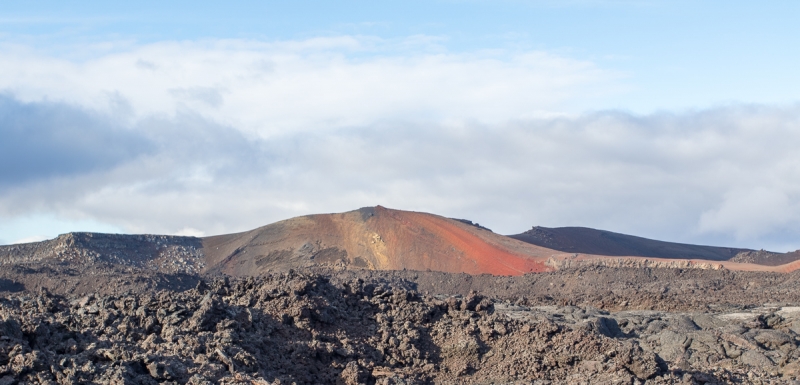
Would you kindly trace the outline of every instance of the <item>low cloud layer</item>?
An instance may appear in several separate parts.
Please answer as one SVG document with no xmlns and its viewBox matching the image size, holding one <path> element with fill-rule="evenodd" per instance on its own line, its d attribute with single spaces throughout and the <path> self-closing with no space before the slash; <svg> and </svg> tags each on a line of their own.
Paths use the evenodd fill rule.
<svg viewBox="0 0 800 385">
<path fill-rule="evenodd" d="M 240 231 L 297 215 L 344 211 L 375 204 L 471 219 L 502 233 L 519 233 L 533 226 L 586 226 L 674 241 L 762 248 L 784 251 L 800 248 L 800 157 L 800 106 L 735 105 L 705 110 L 638 115 L 615 111 L 574 113 L 593 98 L 613 94 L 624 87 L 614 73 L 583 62 L 541 52 L 448 54 L 429 42 L 414 46 L 403 56 L 380 56 L 387 42 L 360 38 L 332 38 L 269 44 L 246 42 L 166 43 L 126 48 L 81 59 L 51 58 L 17 47 L 0 59 L 0 148 L 0 219 L 7 224 L 42 216 L 83 223 L 100 223 L 129 232 L 211 234 Z M 31 233 L 0 237 L 6 242 L 43 234 Z"/>
<path fill-rule="evenodd" d="M 534 225 L 556 226 L 581 225 L 679 241 L 785 249 L 798 248 L 800 176 L 800 156 L 792 144 L 800 141 L 800 109 L 738 106 L 708 111 L 640 116 L 611 112 L 568 118 L 529 120 L 495 125 L 383 123 L 310 135 L 298 133 L 264 139 L 246 137 L 238 131 L 192 114 L 143 120 L 131 129 L 153 145 L 151 151 L 96 167 L 55 167 L 46 178 L 12 180 L 4 176 L 5 189 L 0 196 L 0 213 L 5 219 L 41 211 L 82 219 L 90 218 L 136 232 L 211 234 L 248 229 L 289 217 L 311 213 L 343 211 L 374 204 L 470 218 L 503 233 L 518 233 Z M 107 148 L 89 145 L 77 159 L 104 159 Z M 27 147 L 27 157 L 47 159 L 49 148 Z M 52 143 L 59 134 L 50 132 L 43 142 Z M 90 136 L 93 124 L 86 124 Z"/>
<path fill-rule="evenodd" d="M 253 135 L 267 137 L 291 131 L 317 132 L 321 130 L 367 125 L 377 121 L 404 119 L 419 121 L 472 120 L 495 122 L 578 111 L 620 91 L 624 86 L 616 83 L 621 74 L 599 68 L 593 62 L 577 60 L 541 51 L 486 51 L 467 53 L 452 53 L 439 46 L 437 39 L 420 37 L 397 40 L 343 36 L 271 43 L 235 40 L 188 42 L 165 42 L 132 47 L 111 45 L 105 50 L 85 53 L 81 58 L 54 57 L 26 47 L 0 45 L 4 54 L 0 62 L 0 89 L 7 89 L 24 101 L 56 100 L 100 110 L 108 110 L 134 119 L 186 110 Z"/>
</svg>

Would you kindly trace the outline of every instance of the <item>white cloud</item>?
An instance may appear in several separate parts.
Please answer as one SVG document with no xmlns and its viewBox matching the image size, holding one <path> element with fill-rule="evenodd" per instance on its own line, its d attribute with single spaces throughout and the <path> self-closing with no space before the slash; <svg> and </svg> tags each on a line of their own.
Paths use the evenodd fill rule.
<svg viewBox="0 0 800 385">
<path fill-rule="evenodd" d="M 518 233 L 533 225 L 558 226 L 576 225 L 594 227 L 676 241 L 760 247 L 798 248 L 800 185 L 800 157 L 792 144 L 800 142 L 800 108 L 759 108 L 740 106 L 709 111 L 633 116 L 621 113 L 597 113 L 575 118 L 539 119 L 500 124 L 455 124 L 377 123 L 359 128 L 333 130 L 313 135 L 298 133 L 267 139 L 247 139 L 236 130 L 213 124 L 191 114 L 169 119 L 150 119 L 134 130 L 146 133 L 161 151 L 141 156 L 114 168 L 66 178 L 47 179 L 10 189 L 0 196 L 0 215 L 11 217 L 34 210 L 52 212 L 65 217 L 90 218 L 135 232 L 184 234 L 190 228 L 206 235 L 245 230 L 289 217 L 311 213 L 343 211 L 374 204 L 473 219 L 502 233 Z"/>
<path fill-rule="evenodd" d="M 532 226 L 587 226 L 676 241 L 760 247 L 800 248 L 800 152 L 800 106 L 773 107 L 737 105 L 713 109 L 637 116 L 622 112 L 577 113 L 586 102 L 620 90 L 614 75 L 588 63 L 541 52 L 453 54 L 425 48 L 407 49 L 400 55 L 383 55 L 387 44 L 402 44 L 369 38 L 343 37 L 267 44 L 241 41 L 177 42 L 135 46 L 77 62 L 9 49 L 0 59 L 0 86 L 14 98 L 31 102 L 27 111 L 58 107 L 65 124 L 78 119 L 98 141 L 113 143 L 128 137 L 142 141 L 124 157 L 112 157 L 83 146 L 83 157 L 102 165 L 67 168 L 39 167 L 41 177 L 0 180 L 0 217 L 6 223 L 38 213 L 54 216 L 60 222 L 90 220 L 129 232 L 180 234 L 214 234 L 245 230 L 297 215 L 348 210 L 375 204 L 472 219 L 502 233 L 519 233 Z M 59 130 L 41 130 L 47 143 L 54 143 Z M 16 119 L 15 102 L 0 119 Z M 44 232 L 31 230 L 30 234 L 4 235 L 8 240 Z M 28 146 L 29 159 L 36 159 L 38 147 Z M 59 159 L 67 163 L 75 157 L 64 151 Z M 97 132 L 105 125 L 115 134 L 107 136 Z M 83 138 L 79 130 L 70 137 Z"/>
<path fill-rule="evenodd" d="M 777 186 L 773 185 L 763 186 L 755 182 L 752 187 L 730 191 L 724 195 L 719 205 L 704 212 L 700 218 L 699 227 L 701 231 L 710 232 L 731 232 L 739 239 L 751 239 L 780 229 L 787 226 L 791 227 L 798 224 L 796 219 L 800 213 L 800 196 L 795 196 L 793 200 L 787 195 L 789 191 L 799 192 L 796 186 L 788 191 L 782 190 Z"/>
<path fill-rule="evenodd" d="M 617 92 L 615 83 L 619 75 L 599 68 L 590 62 L 576 60 L 539 51 L 525 52 L 492 51 L 455 54 L 438 49 L 433 52 L 427 49 L 430 39 L 415 37 L 399 41 L 388 41 L 375 38 L 342 36 L 338 37 L 269 43 L 236 40 L 195 42 L 166 42 L 115 49 L 80 60 L 44 56 L 31 49 L 6 46 L 0 63 L 0 87 L 27 101 L 56 100 L 95 109 L 108 109 L 109 94 L 123 98 L 139 118 L 188 110 L 245 132 L 266 137 L 292 131 L 307 131 L 363 125 L 386 119 L 405 119 L 434 121 L 474 119 L 479 121 L 494 122 L 576 111 L 576 105 Z"/>
</svg>

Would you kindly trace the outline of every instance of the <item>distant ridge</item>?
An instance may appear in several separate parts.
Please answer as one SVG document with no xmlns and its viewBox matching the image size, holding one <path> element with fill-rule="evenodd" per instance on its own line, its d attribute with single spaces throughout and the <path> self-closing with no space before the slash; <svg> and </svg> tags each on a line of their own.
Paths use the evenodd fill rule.
<svg viewBox="0 0 800 385">
<path fill-rule="evenodd" d="M 634 256 L 669 259 L 699 259 L 713 261 L 730 261 L 775 266 L 792 262 L 798 259 L 800 253 L 777 253 L 749 249 L 695 245 L 661 241 L 596 229 L 581 227 L 570 227 L 550 228 L 536 226 L 523 233 L 509 236 L 512 238 L 543 247 L 564 252 L 608 256 Z"/>
</svg>

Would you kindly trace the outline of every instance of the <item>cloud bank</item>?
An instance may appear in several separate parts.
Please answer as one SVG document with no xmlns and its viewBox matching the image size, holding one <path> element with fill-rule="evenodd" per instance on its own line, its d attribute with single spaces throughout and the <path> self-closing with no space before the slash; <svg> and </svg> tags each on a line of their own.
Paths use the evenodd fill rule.
<svg viewBox="0 0 800 385">
<path fill-rule="evenodd" d="M 496 122 L 578 110 L 582 105 L 617 92 L 615 80 L 622 75 L 598 68 L 591 62 L 576 60 L 540 51 L 449 53 L 439 46 L 434 38 L 419 37 L 393 41 L 372 38 L 343 36 L 271 43 L 233 40 L 196 42 L 167 42 L 86 53 L 75 59 L 48 56 L 26 47 L 6 46 L 0 65 L 0 88 L 11 92 L 23 101 L 54 100 L 106 111 L 136 119 L 187 110 L 214 121 L 234 127 L 251 135 L 266 137 L 292 131 L 319 131 L 325 129 L 358 126 L 385 120 L 441 121 L 471 119 Z"/>
<path fill-rule="evenodd" d="M 800 151 L 800 106 L 734 105 L 705 110 L 637 115 L 616 111 L 574 113 L 574 107 L 624 88 L 615 74 L 590 64 L 541 52 L 448 54 L 426 45 L 403 56 L 380 56 L 387 42 L 345 37 L 269 44 L 248 42 L 164 43 L 130 48 L 80 60 L 42 57 L 18 47 L 0 61 L 0 86 L 6 93 L 0 100 L 0 131 L 4 169 L 0 175 L 0 218 L 7 222 L 43 213 L 61 218 L 99 221 L 131 232 L 211 234 L 245 230 L 297 215 L 343 211 L 375 204 L 473 219 L 501 233 L 519 233 L 534 225 L 555 226 L 580 225 L 675 241 L 743 246 L 784 251 L 800 248 Z"/>
</svg>

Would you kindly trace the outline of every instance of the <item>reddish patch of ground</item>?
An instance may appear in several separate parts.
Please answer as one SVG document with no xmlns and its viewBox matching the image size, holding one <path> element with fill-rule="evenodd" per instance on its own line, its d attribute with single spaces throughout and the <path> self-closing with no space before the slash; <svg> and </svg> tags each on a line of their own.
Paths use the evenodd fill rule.
<svg viewBox="0 0 800 385">
<path fill-rule="evenodd" d="M 793 271 L 800 270 L 800 260 L 783 265 L 777 266 L 776 267 L 775 271 L 788 273 Z"/>
<path fill-rule="evenodd" d="M 395 247 L 406 248 L 417 241 L 414 236 L 421 233 L 432 239 L 437 245 L 414 255 L 409 255 L 402 260 L 394 259 L 407 265 L 427 265 L 427 268 L 436 267 L 441 271 L 464 272 L 472 274 L 519 275 L 531 272 L 541 272 L 550 270 L 536 254 L 546 254 L 553 251 L 547 249 L 539 250 L 528 248 L 539 252 L 515 253 L 499 245 L 488 242 L 482 238 L 491 238 L 498 235 L 453 220 L 425 213 L 390 210 L 378 206 L 375 215 L 379 218 L 386 216 L 390 226 L 393 222 L 397 222 L 410 229 L 400 232 L 395 231 L 394 243 Z M 434 253 L 438 249 L 451 247 L 452 253 Z M 483 237 L 477 234 L 483 232 Z"/>
</svg>

